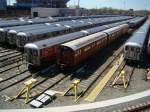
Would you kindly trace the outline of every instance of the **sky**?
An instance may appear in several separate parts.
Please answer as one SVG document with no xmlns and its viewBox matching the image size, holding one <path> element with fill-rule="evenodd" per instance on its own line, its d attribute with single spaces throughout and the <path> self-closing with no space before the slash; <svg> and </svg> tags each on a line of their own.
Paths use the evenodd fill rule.
<svg viewBox="0 0 150 112">
<path fill-rule="evenodd" d="M 80 0 L 80 6 L 82 7 L 89 8 L 87 9 L 91 8 L 95 8 L 98 7 L 96 8 L 109 7 L 121 9 L 125 9 L 123 8 L 127 9 L 131 9 L 132 8 L 136 10 L 146 9 L 150 10 L 150 0 Z M 75 3 L 76 3 L 76 5 L 78 0 L 69 0 L 71 1 L 67 4 L 70 5 L 71 5 Z"/>
<path fill-rule="evenodd" d="M 120 9 L 127 9 L 142 10 L 140 9 L 144 10 L 142 9 L 150 10 L 150 0 L 80 0 L 80 6 L 86 8 L 90 9 L 91 8 L 95 8 L 110 7 Z M 72 5 L 77 4 L 78 0 L 70 0 L 70 3 L 69 1 L 68 5 Z M 9 1 L 12 3 L 16 0 L 6 0 Z"/>
</svg>

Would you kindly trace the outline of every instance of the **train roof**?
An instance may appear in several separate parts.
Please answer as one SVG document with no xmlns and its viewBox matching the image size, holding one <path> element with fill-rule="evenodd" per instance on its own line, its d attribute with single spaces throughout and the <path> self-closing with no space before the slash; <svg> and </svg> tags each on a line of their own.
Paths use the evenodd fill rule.
<svg viewBox="0 0 150 112">
<path fill-rule="evenodd" d="M 119 23 L 115 23 L 101 26 L 92 28 L 85 30 L 81 30 L 83 31 L 68 34 L 60 36 L 54 37 L 56 38 L 51 38 L 35 42 L 27 44 L 26 44 L 25 48 L 42 49 L 46 47 L 49 47 L 54 45 L 63 43 L 69 41 L 80 38 L 81 37 L 86 35 L 87 34 L 92 33 L 90 34 L 94 33 L 99 32 L 108 28 L 114 27 L 115 25 L 119 25 L 124 23 L 122 22 L 117 22 Z"/>
<path fill-rule="evenodd" d="M 86 35 L 81 31 L 79 32 L 77 32 L 64 35 L 55 37 L 56 38 L 51 38 L 39 41 L 31 43 L 26 44 L 25 47 L 26 48 L 38 49 L 42 49 L 46 47 L 48 47 L 59 44 L 64 43 L 64 42 L 79 38 L 81 38 L 79 37 Z"/>
<path fill-rule="evenodd" d="M 62 46 L 68 47 L 72 49 L 72 50 L 76 50 L 81 48 L 89 44 L 90 43 L 94 42 L 94 41 L 98 40 L 107 36 L 107 34 L 103 32 L 105 32 L 110 31 L 115 29 L 116 29 L 116 30 L 121 28 L 119 27 L 122 27 L 128 24 L 122 24 L 124 25 L 120 25 L 116 27 L 111 28 L 107 30 L 93 34 L 79 39 L 68 42 L 61 45 Z"/>
<path fill-rule="evenodd" d="M 76 40 L 74 40 L 60 45 L 63 46 L 67 47 L 73 50 L 74 51 L 75 51 L 85 46 L 86 46 L 91 43 L 96 41 L 97 40 L 101 39 L 107 36 L 106 34 L 102 32 L 99 32 L 88 36 L 82 37 L 84 38 L 80 38 Z"/>
<path fill-rule="evenodd" d="M 131 23 L 135 23 L 144 19 L 144 17 L 135 17 L 135 19 L 129 22 Z"/>
<path fill-rule="evenodd" d="M 125 44 L 126 45 L 132 45 L 143 46 L 146 38 L 149 30 L 150 28 L 150 19 L 148 19 L 144 24 L 144 25 L 139 28 L 131 37 Z"/>
<path fill-rule="evenodd" d="M 89 20 L 81 21 L 82 20 L 78 21 L 63 21 L 59 22 L 49 23 L 50 25 L 59 26 L 64 25 L 70 27 L 77 27 L 90 24 L 93 24 L 89 22 L 86 23 L 84 22 Z M 24 31 L 23 29 L 20 30 L 20 27 L 21 28 L 36 27 L 36 30 L 38 26 L 42 26 L 43 25 L 44 28 L 44 25 L 46 29 L 47 25 L 46 27 L 45 24 L 42 23 L 42 24 L 41 24 L 27 25 L 23 26 L 9 27 L 5 29 L 9 29 L 16 30 L 21 31 L 21 30 Z M 33 28 L 28 28 L 31 29 L 35 29 Z M 99 20 L 98 18 L 97 21 Z M 13 29 L 14 28 L 16 29 Z"/>
<path fill-rule="evenodd" d="M 10 33 L 15 33 L 27 31 L 31 31 L 32 29 L 32 31 L 41 29 L 42 28 L 50 27 L 50 25 L 48 26 L 44 24 L 39 24 L 41 25 L 34 25 L 29 27 L 25 27 L 13 29 L 11 29 L 7 32 Z"/>
<path fill-rule="evenodd" d="M 18 31 L 23 30 L 29 28 L 35 28 L 35 29 L 39 27 L 40 26 L 46 26 L 46 24 L 34 24 L 32 25 L 28 25 L 18 26 L 12 27 L 0 28 L 1 29 L 3 29 L 3 31 L 7 31 L 10 30 L 8 31 L 13 30 Z"/>
<path fill-rule="evenodd" d="M 108 34 L 113 33 L 111 32 L 117 31 L 121 28 L 127 26 L 128 28 L 128 24 L 123 24 L 118 26 L 105 30 L 106 31 L 102 31 Z"/>
<path fill-rule="evenodd" d="M 59 31 L 71 28 L 72 26 L 74 28 L 84 26 L 91 24 L 92 23 L 87 22 L 87 23 L 82 22 L 84 23 L 74 23 L 74 25 L 71 21 L 70 24 L 67 24 L 63 26 L 62 25 L 58 25 L 50 27 L 45 27 L 44 29 L 44 27 L 41 29 L 37 30 L 33 30 L 29 31 L 19 32 L 18 35 L 37 35 L 42 33 L 51 32 Z"/>
<path fill-rule="evenodd" d="M 30 48 L 39 49 L 43 49 L 43 48 L 52 46 L 56 44 L 61 44 L 61 43 L 76 39 L 82 36 L 85 36 L 85 34 L 93 33 L 104 30 L 107 28 L 109 28 L 109 25 L 105 25 L 97 27 L 96 27 L 85 30 L 79 31 L 81 32 L 76 32 L 60 36 L 54 37 L 56 38 L 51 38 L 35 42 L 27 44 L 26 45 L 25 47 Z M 110 24 L 111 27 L 113 25 L 111 24 Z"/>
<path fill-rule="evenodd" d="M 17 20 L 19 21 L 12 21 L 14 22 L 9 21 L 5 23 L 1 23 L 0 26 L 1 27 L 7 27 L 15 25 L 18 26 L 16 25 L 20 25 L 31 24 L 25 21 L 21 21 Z"/>
<path fill-rule="evenodd" d="M 37 29 L 37 27 L 42 26 L 44 27 L 44 26 L 46 27 L 48 26 L 51 25 L 51 26 L 54 25 L 54 26 L 57 26 L 59 23 L 61 27 L 62 24 L 66 24 L 70 22 L 71 23 L 70 21 L 65 21 L 65 22 L 54 22 L 54 23 L 40 23 L 40 24 L 30 24 L 30 25 L 23 25 L 23 26 L 5 27 L 5 28 L 0 28 L 1 31 L 4 31 L 5 30 L 7 31 L 7 30 L 17 30 L 20 31 L 20 30 L 24 31 L 23 28 L 31 28 L 34 29 L 34 28 Z M 57 24 L 57 25 L 56 24 Z M 33 27 L 33 28 L 32 27 Z M 20 29 L 21 28 L 21 29 Z"/>
<path fill-rule="evenodd" d="M 45 27 L 41 29 L 28 30 L 26 31 L 20 32 L 16 35 L 20 36 L 22 35 L 25 36 L 29 36 L 43 34 L 52 32 L 64 30 L 69 28 L 65 26 L 60 26 L 58 27 L 49 27 L 45 28 Z"/>
</svg>

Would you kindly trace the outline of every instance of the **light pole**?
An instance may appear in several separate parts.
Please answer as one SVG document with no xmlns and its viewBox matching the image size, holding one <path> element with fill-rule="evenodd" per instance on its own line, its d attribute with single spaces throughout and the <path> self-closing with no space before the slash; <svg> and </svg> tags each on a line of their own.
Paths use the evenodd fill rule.
<svg viewBox="0 0 150 112">
<path fill-rule="evenodd" d="M 126 10 L 126 1 L 124 0 L 124 10 Z"/>
<path fill-rule="evenodd" d="M 80 0 L 78 0 L 78 8 L 80 8 Z"/>
</svg>

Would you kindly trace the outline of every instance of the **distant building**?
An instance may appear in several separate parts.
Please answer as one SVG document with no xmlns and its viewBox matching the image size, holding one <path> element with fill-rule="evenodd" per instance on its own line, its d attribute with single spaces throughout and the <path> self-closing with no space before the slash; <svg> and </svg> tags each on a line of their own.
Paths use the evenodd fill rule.
<svg viewBox="0 0 150 112">
<path fill-rule="evenodd" d="M 40 7 L 56 8 L 66 8 L 66 3 L 70 0 L 15 0 L 17 1 L 16 6 L 18 7 L 25 8 Z"/>
<path fill-rule="evenodd" d="M 6 10 L 7 6 L 7 4 L 6 0 L 0 0 L 0 10 Z"/>
<path fill-rule="evenodd" d="M 43 17 L 58 16 L 81 16 L 86 13 L 87 10 L 83 9 L 77 9 L 63 8 L 50 8 L 38 7 L 34 7 L 32 8 L 31 9 L 31 17 Z"/>
</svg>

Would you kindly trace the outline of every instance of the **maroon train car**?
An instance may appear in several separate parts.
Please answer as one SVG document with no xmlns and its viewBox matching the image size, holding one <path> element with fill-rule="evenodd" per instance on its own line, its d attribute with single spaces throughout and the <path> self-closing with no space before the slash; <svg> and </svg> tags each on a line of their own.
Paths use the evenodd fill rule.
<svg viewBox="0 0 150 112">
<path fill-rule="evenodd" d="M 122 35 L 126 33 L 127 33 L 129 26 L 128 24 L 125 24 L 106 30 L 105 31 L 90 35 L 82 38 L 65 43 L 60 46 L 60 55 L 58 60 L 58 64 L 62 67 L 71 67 L 75 66 L 79 64 L 98 51 L 113 41 L 118 38 Z"/>
</svg>

